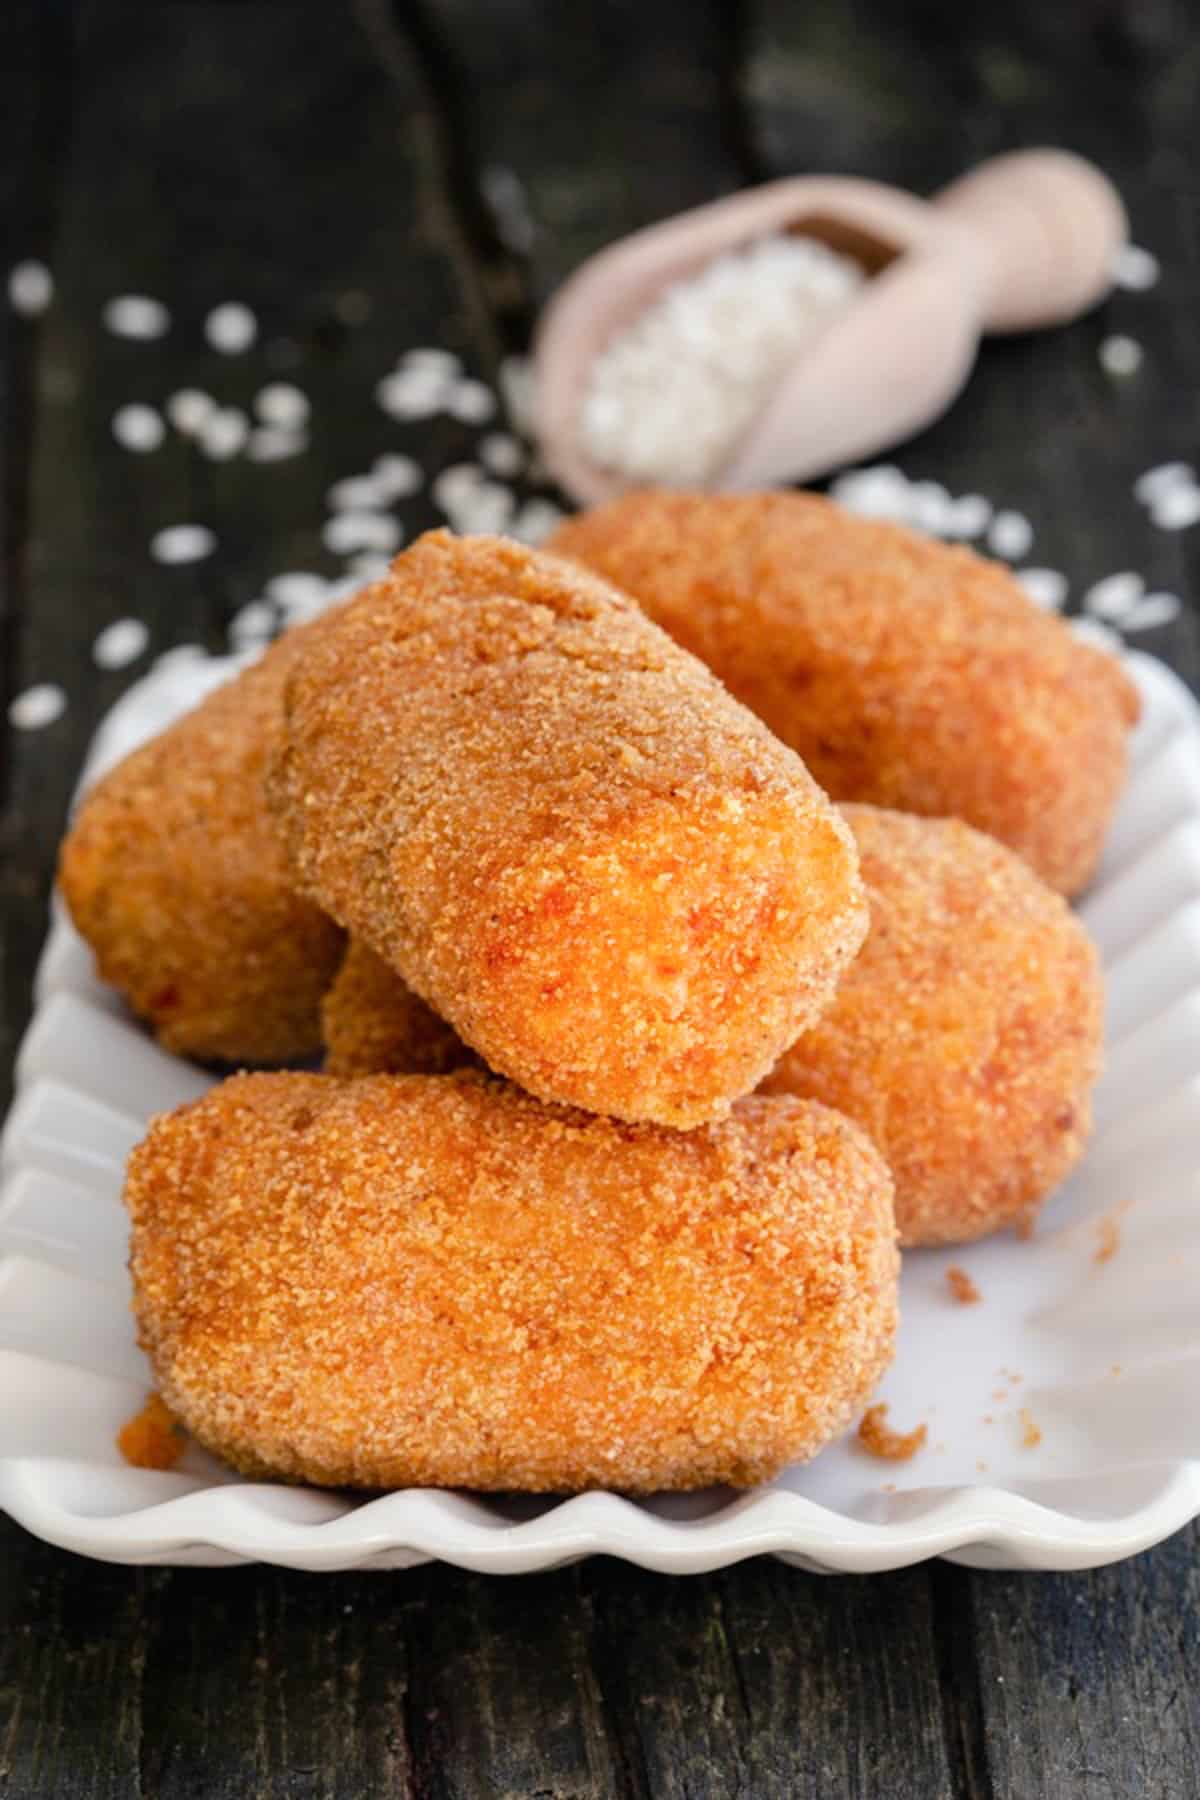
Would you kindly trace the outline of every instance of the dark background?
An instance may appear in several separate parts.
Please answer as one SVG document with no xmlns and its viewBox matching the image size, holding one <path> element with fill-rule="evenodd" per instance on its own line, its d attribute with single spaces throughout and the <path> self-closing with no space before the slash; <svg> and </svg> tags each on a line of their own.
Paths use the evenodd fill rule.
<svg viewBox="0 0 1200 1800">
<path fill-rule="evenodd" d="M 34 680 L 62 681 L 71 703 L 60 723 L 2 745 L 3 1065 L 25 1026 L 55 844 L 85 742 L 130 675 L 97 673 L 89 649 L 99 627 L 127 613 L 151 622 L 154 652 L 184 640 L 221 645 L 225 622 L 274 570 L 333 567 L 318 548 L 324 488 L 406 437 L 370 404 L 373 384 L 405 347 L 444 342 L 489 378 L 558 280 L 585 254 L 628 229 L 751 180 L 798 170 L 867 173 L 927 192 L 985 154 L 1019 143 L 1060 142 L 1098 158 L 1125 193 L 1136 239 L 1162 256 L 1163 281 L 1059 333 L 987 346 L 968 394 L 902 457 L 907 470 L 1027 511 L 1039 534 L 1030 561 L 1066 570 L 1075 590 L 1121 567 L 1185 597 L 1183 620 L 1142 640 L 1194 681 L 1200 668 L 1193 581 L 1200 534 L 1153 529 L 1130 488 L 1148 464 L 1196 453 L 1200 391 L 1197 7 L 1160 0 L 1031 5 L 951 0 L 609 0 L 396 1 L 3 0 L 0 20 L 0 268 L 34 255 L 54 268 L 57 302 L 35 322 L 0 313 L 2 672 L 6 700 Z M 1116 1568 L 1076 1575 L 974 1575 L 940 1563 L 875 1578 L 816 1579 L 769 1560 L 675 1581 L 606 1561 L 507 1582 L 440 1567 L 368 1577 L 104 1568 L 51 1549 L 0 1523 L 0 1796 L 784 1796 L 959 1797 L 1194 1796 L 1200 1793 L 1196 1531 Z M 191 379 L 241 395 L 236 360 L 216 370 L 198 327 L 209 306 L 231 297 L 253 305 L 264 325 L 260 361 L 308 390 L 316 411 L 311 453 L 286 465 L 202 464 L 177 441 L 145 459 L 116 450 L 107 421 L 123 400 L 156 400 Z M 152 347 L 119 343 L 98 328 L 104 300 L 133 290 L 172 306 L 172 336 Z M 157 569 L 145 547 L 159 525 L 200 517 L 217 525 L 220 554 L 188 569 Z M 522 182 L 530 230 L 499 229 L 483 173 L 499 166 Z M 1146 346 L 1144 369 L 1121 384 L 1100 371 L 1097 344 L 1118 329 Z M 432 427 L 448 462 L 469 436 L 444 419 Z M 369 316 L 347 324 L 345 295 L 366 295 Z M 409 529 L 435 522 L 425 503 L 406 504 Z"/>
</svg>

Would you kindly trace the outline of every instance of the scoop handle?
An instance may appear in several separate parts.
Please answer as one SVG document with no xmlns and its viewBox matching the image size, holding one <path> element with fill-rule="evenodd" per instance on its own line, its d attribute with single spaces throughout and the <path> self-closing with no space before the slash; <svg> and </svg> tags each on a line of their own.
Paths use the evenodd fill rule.
<svg viewBox="0 0 1200 1800">
<path fill-rule="evenodd" d="M 934 211 L 954 222 L 971 253 L 981 264 L 983 328 L 991 332 L 1014 332 L 1066 322 L 1096 304 L 1110 288 L 1114 255 L 1128 235 L 1128 220 L 1118 191 L 1098 167 L 1073 153 L 1050 148 L 1019 151 L 989 159 L 933 196 Z"/>
</svg>

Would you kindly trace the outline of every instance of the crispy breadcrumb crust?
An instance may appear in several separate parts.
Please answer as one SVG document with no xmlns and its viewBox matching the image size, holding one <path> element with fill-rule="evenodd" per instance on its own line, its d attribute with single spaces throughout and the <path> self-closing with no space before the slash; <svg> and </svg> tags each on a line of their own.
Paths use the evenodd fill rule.
<svg viewBox="0 0 1200 1800">
<path fill-rule="evenodd" d="M 898 1268 L 889 1173 L 863 1133 L 838 1115 L 806 1101 L 749 1099 L 721 1123 L 684 1134 L 548 1107 L 506 1084 L 469 1070 L 452 1076 L 337 1078 L 295 1073 L 238 1076 L 154 1124 L 131 1158 L 125 1195 L 132 1221 L 131 1265 L 140 1335 L 167 1403 L 200 1442 L 248 1475 L 380 1489 L 418 1485 L 560 1492 L 596 1487 L 635 1491 L 755 1484 L 816 1451 L 849 1423 L 893 1354 Z"/>
<path fill-rule="evenodd" d="M 1069 907 L 1008 849 L 958 821 L 924 819 L 860 805 L 842 809 L 856 836 L 871 912 L 871 932 L 825 1017 L 786 1053 L 762 1090 L 814 1097 L 849 1114 L 870 1134 L 893 1169 L 900 1240 L 906 1246 L 969 1241 L 1005 1226 L 1032 1221 L 1040 1204 L 1081 1156 L 1091 1127 L 1091 1092 L 1102 1064 L 1103 988 L 1096 948 Z"/>
<path fill-rule="evenodd" d="M 86 794 L 60 850 L 59 883 L 74 923 L 95 954 L 99 971 L 153 1027 L 165 1049 L 207 1061 L 260 1063 L 288 1061 L 310 1054 L 320 1046 L 319 1004 L 341 956 L 342 932 L 308 900 L 299 896 L 264 798 L 261 778 L 269 744 L 280 728 L 283 684 L 293 657 L 324 620 L 285 635 L 262 659 L 117 765 Z"/>
<path fill-rule="evenodd" d="M 364 944 L 351 939 L 336 978 L 322 1003 L 321 1013 L 326 1073 L 344 1077 L 381 1072 L 404 1074 L 441 1074 L 477 1063 L 477 1059 L 452 1028 L 407 987 L 395 971 Z"/>
<path fill-rule="evenodd" d="M 625 597 L 574 565 L 501 539 L 433 532 L 397 559 L 389 576 L 350 603 L 295 664 L 286 687 L 286 736 L 268 783 L 300 882 L 316 901 L 389 963 L 493 1067 L 537 1095 L 629 1119 L 692 1126 L 723 1115 L 825 1005 L 867 926 L 852 836 L 798 760 Z"/>
<path fill-rule="evenodd" d="M 635 596 L 652 618 L 709 665 L 734 693 L 795 749 L 830 796 L 924 814 L 958 816 L 1016 849 L 1050 885 L 1069 895 L 1083 889 L 1094 870 L 1126 772 L 1127 735 L 1140 710 L 1136 690 L 1114 657 L 1075 638 L 1063 621 L 1038 609 L 1005 567 L 895 525 L 853 517 L 831 502 L 808 494 L 703 495 L 644 490 L 564 522 L 546 547 L 575 558 Z"/>
</svg>

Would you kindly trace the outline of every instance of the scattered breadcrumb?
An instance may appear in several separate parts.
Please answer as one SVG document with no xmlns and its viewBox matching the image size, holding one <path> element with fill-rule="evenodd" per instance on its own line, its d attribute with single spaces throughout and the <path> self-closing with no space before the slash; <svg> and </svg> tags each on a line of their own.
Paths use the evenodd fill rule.
<svg viewBox="0 0 1200 1800">
<path fill-rule="evenodd" d="M 1097 1221 L 1096 1228 L 1097 1244 L 1092 1259 L 1098 1264 L 1108 1263 L 1116 1254 L 1121 1245 L 1121 1228 L 1116 1215 L 1108 1214 Z"/>
<path fill-rule="evenodd" d="M 1041 1444 L 1043 1436 L 1042 1432 L 1034 1420 L 1029 1408 L 1025 1407 L 1020 1410 L 1019 1416 L 1022 1428 L 1022 1434 L 1021 1443 L 1024 1448 L 1034 1448 Z"/>
<path fill-rule="evenodd" d="M 979 1459 L 976 1464 L 976 1470 L 980 1473 L 987 1473 L 989 1466 L 987 1462 Z"/>
<path fill-rule="evenodd" d="M 991 1398 L 998 1403 L 1004 1403 L 1009 1397 L 1008 1390 L 1002 1388 L 993 1391 Z"/>
<path fill-rule="evenodd" d="M 186 1446 L 183 1430 L 158 1393 L 152 1391 L 148 1395 L 142 1409 L 122 1426 L 117 1437 L 117 1446 L 128 1463 L 137 1468 L 165 1471 L 175 1467 Z"/>
<path fill-rule="evenodd" d="M 966 1270 L 957 1265 L 952 1265 L 946 1270 L 947 1281 L 954 1299 L 964 1305 L 974 1304 L 980 1301 L 982 1297 L 981 1292 Z"/>
<path fill-rule="evenodd" d="M 858 1440 L 870 1454 L 882 1459 L 896 1461 L 907 1461 L 926 1446 L 928 1427 L 924 1422 L 909 1433 L 896 1432 L 887 1426 L 886 1417 L 889 1410 L 887 1403 L 878 1403 L 867 1410 L 858 1428 Z"/>
</svg>

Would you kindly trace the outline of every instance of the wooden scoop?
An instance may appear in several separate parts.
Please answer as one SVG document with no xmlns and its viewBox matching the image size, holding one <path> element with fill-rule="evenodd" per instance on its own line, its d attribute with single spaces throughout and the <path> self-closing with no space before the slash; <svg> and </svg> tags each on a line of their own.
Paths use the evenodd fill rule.
<svg viewBox="0 0 1200 1800">
<path fill-rule="evenodd" d="M 808 235 L 859 261 L 871 279 L 776 383 L 770 398 L 710 485 L 718 489 L 747 489 L 804 480 L 884 448 L 922 428 L 942 412 L 966 381 L 982 332 L 1017 332 L 1065 322 L 1086 310 L 1108 292 L 1115 253 L 1129 233 L 1125 211 L 1115 188 L 1095 166 L 1067 151 L 1040 148 L 991 158 L 926 202 L 891 186 L 853 178 L 799 176 L 750 189 L 633 234 L 589 259 L 565 284 L 542 315 L 534 350 L 535 419 L 543 458 L 559 484 L 581 504 L 595 504 L 623 490 L 631 481 L 590 461 L 580 442 L 579 417 L 592 363 L 614 334 L 631 324 L 669 285 L 694 274 L 711 259 L 772 233 Z"/>
</svg>

